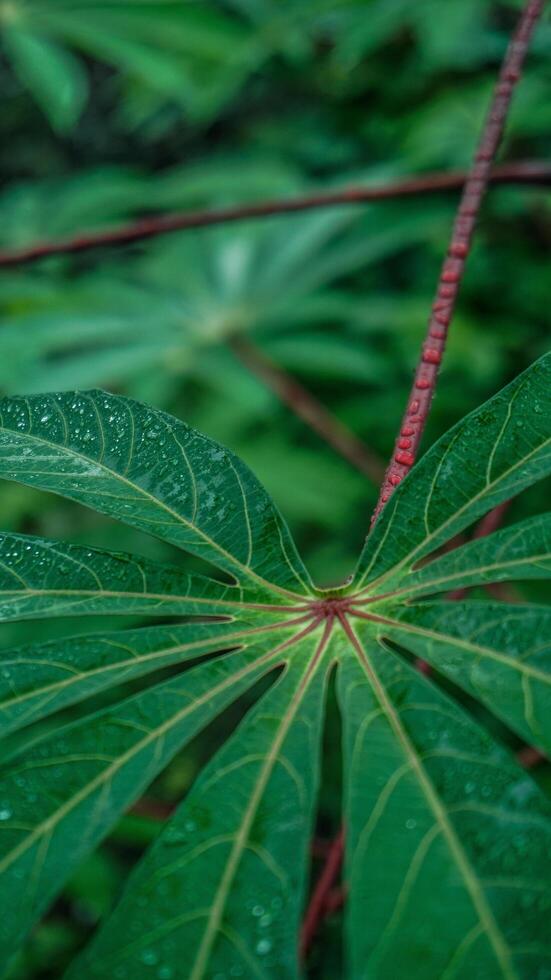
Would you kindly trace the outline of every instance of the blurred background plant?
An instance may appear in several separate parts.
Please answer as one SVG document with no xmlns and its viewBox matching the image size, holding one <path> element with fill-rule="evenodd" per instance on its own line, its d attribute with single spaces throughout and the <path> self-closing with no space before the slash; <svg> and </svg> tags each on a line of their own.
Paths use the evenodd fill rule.
<svg viewBox="0 0 551 980">
<path fill-rule="evenodd" d="M 0 197 L 0 247 L 4 252 L 173 210 L 218 207 L 442 170 L 460 170 L 468 164 L 519 2 L 515 0 L 340 0 L 143 0 L 0 0 L 2 112 L 0 161 L 5 185 Z M 351 569 L 377 496 L 376 474 L 388 457 L 405 401 L 457 197 L 449 192 L 423 197 L 339 207 L 183 232 L 129 246 L 48 258 L 33 266 L 0 270 L 0 389 L 5 393 L 99 386 L 131 394 L 172 412 L 238 452 L 260 476 L 289 521 L 318 582 L 340 581 Z M 525 367 L 548 346 L 551 191 L 543 186 L 494 186 L 487 197 L 425 440 L 426 445 Z M 221 737 L 220 724 L 179 755 L 138 813 L 132 813 L 78 875 L 17 963 L 9 978 L 54 977 L 117 895 L 134 859 Z M 64 502 L 12 485 L 2 488 L 2 527 L 173 558 L 157 543 Z M 550 161 L 551 21 L 540 24 L 510 118 L 501 159 Z M 369 469 L 343 458 L 283 402 L 261 368 L 268 363 L 284 382 L 297 382 L 369 451 Z M 330 702 L 325 781 L 320 810 L 320 835 L 327 835 L 338 822 L 338 718 Z M 315 947 L 310 961 L 313 977 L 339 976 L 338 914 L 329 921 L 329 944 L 322 959 Z M 546 488 L 539 486 L 511 506 L 510 520 L 542 510 Z M 38 628 L 31 623 L 3 628 L 2 645 L 34 639 Z M 235 725 L 243 705 L 227 714 L 223 724 Z M 538 599 L 538 583 L 523 588 L 523 594 Z M 548 781 L 548 766 L 537 777 Z"/>
</svg>

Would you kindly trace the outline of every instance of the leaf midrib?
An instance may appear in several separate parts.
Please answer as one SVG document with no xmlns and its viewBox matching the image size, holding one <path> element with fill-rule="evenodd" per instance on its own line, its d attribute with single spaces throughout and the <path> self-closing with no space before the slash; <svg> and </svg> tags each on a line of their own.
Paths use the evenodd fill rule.
<svg viewBox="0 0 551 980">
<path fill-rule="evenodd" d="M 61 446 L 42 437 L 29 432 L 20 432 L 2 425 L 3 431 L 12 434 L 18 439 L 28 439 L 34 442 L 52 449 L 58 453 L 64 453 L 77 460 L 81 460 L 98 467 L 115 479 L 139 493 L 141 498 L 147 499 L 170 515 L 178 523 L 198 534 L 206 544 L 210 546 L 232 565 L 239 569 L 247 577 L 252 578 L 271 591 L 295 598 L 304 598 L 304 594 L 291 591 L 268 581 L 227 551 L 196 525 L 170 507 L 158 498 L 123 475 L 118 473 L 103 462 L 88 456 L 65 445 Z M 87 474 L 78 473 L 74 475 L 82 477 Z M 49 476 L 56 475 L 47 470 Z M 122 515 L 120 519 L 124 521 Z"/>
<path fill-rule="evenodd" d="M 400 572 L 404 565 L 413 564 L 419 551 L 423 551 L 429 543 L 459 517 L 466 510 L 475 505 L 480 500 L 491 493 L 495 487 L 505 480 L 534 456 L 551 444 L 551 438 L 547 438 L 511 467 L 503 471 L 493 483 L 486 484 L 483 489 L 468 500 L 447 519 L 419 543 L 411 552 L 376 579 L 359 591 L 358 596 L 380 585 L 390 576 Z M 394 517 L 398 510 L 399 500 L 392 513 L 382 538 L 368 568 L 363 574 L 358 584 L 362 585 L 379 555 L 392 525 Z"/>
<path fill-rule="evenodd" d="M 534 555 L 519 559 L 505 560 L 500 563 L 495 563 L 487 565 L 479 565 L 470 569 L 429 580 L 406 586 L 391 593 L 392 598 L 415 594 L 422 594 L 428 591 L 439 591 L 435 587 L 455 579 L 459 580 L 458 585 L 461 579 L 474 574 L 481 574 L 505 568 L 515 568 L 527 564 L 533 564 L 542 561 L 551 561 L 550 553 L 539 555 Z M 412 572 L 411 575 L 418 575 L 420 572 Z M 384 598 L 389 598 L 388 592 Z"/>
<path fill-rule="evenodd" d="M 308 688 L 314 677 L 331 634 L 332 624 L 326 620 L 325 629 L 298 687 L 289 704 L 271 748 L 266 757 L 244 813 L 242 822 L 233 844 L 224 873 L 210 907 L 208 922 L 188 980 L 203 980 L 213 944 L 232 883 L 240 861 L 242 852 L 245 844 L 260 801 L 281 747 Z"/>
<path fill-rule="evenodd" d="M 185 717 L 244 677 L 277 655 L 276 647 L 197 698 L 157 728 L 148 733 L 145 737 L 116 759 L 108 769 L 103 771 L 40 824 L 19 844 L 0 861 L 0 873 L 2 873 L 41 837 L 49 832 L 75 807 L 99 786 L 108 781 L 115 772 L 149 743 L 162 736 Z"/>
<path fill-rule="evenodd" d="M 64 596 L 108 598 L 123 598 L 153 600 L 166 602 L 198 604 L 207 604 L 213 606 L 228 606 L 263 611 L 280 611 L 286 607 L 276 604 L 272 606 L 262 603 L 212 598 L 195 597 L 189 593 L 185 595 L 144 592 L 117 591 L 101 589 L 92 590 L 74 589 L 49 589 L 31 588 L 27 586 L 23 589 L 0 590 L 0 606 L 3 597 L 38 596 Z M 304 601 L 307 596 L 299 596 Z M 228 585 L 227 588 L 236 588 Z M 43 611 L 39 614 L 43 616 Z M 295 597 L 299 598 L 298 593 Z"/>
<path fill-rule="evenodd" d="M 72 685 L 113 670 L 116 671 L 125 667 L 148 662 L 172 653 L 185 652 L 198 648 L 216 646 L 229 643 L 235 640 L 255 634 L 288 628 L 292 623 L 280 622 L 237 632 L 194 641 L 188 644 L 178 644 L 145 654 L 134 656 L 127 660 L 119 661 L 86 671 L 43 687 L 34 689 L 21 695 L 0 702 L 0 708 L 10 708 L 14 705 L 44 694 L 50 694 L 55 690 L 62 690 Z M 24 661 L 39 664 L 45 667 L 58 665 L 57 663 L 34 658 Z M 1 661 L 3 665 L 18 664 L 20 660 Z M 67 665 L 59 664 L 59 668 L 68 669 Z M 238 649 L 245 649 L 244 644 Z"/>
<path fill-rule="evenodd" d="M 546 684 L 551 684 L 551 676 L 535 668 L 523 661 L 518 661 L 507 655 L 491 649 L 454 636 L 450 634 L 444 633 L 386 617 L 377 617 L 376 621 L 383 625 L 387 625 L 401 631 L 414 633 L 436 641 L 458 646 L 475 654 L 493 659 L 505 664 L 511 668 L 530 675 Z"/>
<path fill-rule="evenodd" d="M 518 980 L 518 976 L 511 961 L 511 952 L 495 919 L 455 830 L 448 818 L 439 798 L 437 792 L 396 712 L 376 671 L 368 657 L 356 632 L 350 625 L 350 631 L 354 639 L 351 643 L 365 672 L 379 702 L 418 779 L 421 787 L 446 840 L 468 890 L 480 921 L 493 946 L 502 974 L 508 980 Z"/>
</svg>

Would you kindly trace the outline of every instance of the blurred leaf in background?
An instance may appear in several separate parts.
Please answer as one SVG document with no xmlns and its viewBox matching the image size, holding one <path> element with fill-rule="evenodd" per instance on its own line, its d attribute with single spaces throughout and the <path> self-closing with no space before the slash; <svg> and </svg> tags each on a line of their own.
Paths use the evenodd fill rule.
<svg viewBox="0 0 551 980">
<path fill-rule="evenodd" d="M 158 0 L 0 0 L 0 81 L 4 96 L 0 128 L 0 246 L 4 251 L 179 209 L 211 208 L 395 178 L 432 170 L 458 170 L 468 163 L 520 0 L 308 0 Z M 388 457 L 410 382 L 457 196 L 441 194 L 418 199 L 333 209 L 180 233 L 123 249 L 108 248 L 0 272 L 0 388 L 3 394 L 96 385 L 137 396 L 178 416 L 238 452 L 253 468 L 289 518 L 297 540 L 319 583 L 342 580 L 350 571 L 376 497 L 376 487 L 307 428 L 237 356 L 233 340 L 244 337 L 310 392 L 385 462 Z M 548 348 L 551 191 L 541 187 L 495 187 L 486 199 L 425 440 L 426 446 L 502 386 Z M 127 817 L 40 927 L 10 980 L 57 978 L 118 892 L 133 861 L 158 828 L 158 820 L 137 814 Z M 24 487 L 2 487 L 2 527 L 173 560 L 167 546 L 89 512 Z M 500 154 L 503 160 L 551 159 L 551 24 L 548 13 L 539 26 Z M 227 730 L 222 726 L 208 731 L 176 759 L 150 793 L 169 806 L 179 800 Z M 74 623 L 52 624 L 52 633 L 32 622 L 5 627 L 0 643 L 31 642 L 75 631 Z M 312 956 L 313 976 L 334 980 L 340 967 L 337 917 L 329 927 L 327 957 Z M 549 491 L 540 485 L 511 505 L 511 521 L 542 511 Z M 325 793 L 319 817 L 320 835 L 329 836 L 338 818 L 334 793 Z M 327 755 L 325 782 L 333 788 L 340 780 L 338 752 Z M 328 745 L 339 744 L 337 710 L 329 718 Z M 524 583 L 520 595 L 539 601 L 542 586 Z"/>
</svg>

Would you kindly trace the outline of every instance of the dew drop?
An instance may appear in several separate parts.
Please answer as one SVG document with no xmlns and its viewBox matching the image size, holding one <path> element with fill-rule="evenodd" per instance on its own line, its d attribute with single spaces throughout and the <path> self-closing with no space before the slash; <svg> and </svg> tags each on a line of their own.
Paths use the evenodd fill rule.
<svg viewBox="0 0 551 980">
<path fill-rule="evenodd" d="M 147 949 L 142 952 L 141 956 L 141 960 L 144 964 L 149 965 L 155 965 L 158 961 L 158 955 L 153 949 Z"/>
</svg>

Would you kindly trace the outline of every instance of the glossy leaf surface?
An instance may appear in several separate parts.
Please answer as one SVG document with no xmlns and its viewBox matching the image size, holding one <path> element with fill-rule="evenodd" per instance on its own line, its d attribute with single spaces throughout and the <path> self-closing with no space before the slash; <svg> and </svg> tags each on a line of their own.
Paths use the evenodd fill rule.
<svg viewBox="0 0 551 980">
<path fill-rule="evenodd" d="M 541 359 L 486 404 L 462 420 L 430 449 L 395 493 L 369 537 L 359 562 L 356 584 L 363 587 L 370 579 L 369 594 L 380 593 L 398 581 L 422 559 L 495 506 L 548 475 L 551 470 L 551 360 L 549 356 Z"/>
<path fill-rule="evenodd" d="M 327 593 L 313 587 L 284 523 L 263 488 L 237 458 L 169 416 L 125 399 L 96 392 L 3 400 L 0 436 L 0 474 L 70 498 L 166 540 L 232 576 L 230 585 L 145 559 L 17 535 L 1 538 L 0 613 L 5 620 L 89 613 L 189 617 L 189 621 L 48 641 L 1 654 L 1 719 L 5 731 L 28 726 L 29 738 L 10 754 L 0 779 L 1 954 L 6 962 L 80 863 L 188 740 L 259 682 L 258 703 L 214 756 L 153 847 L 137 866 L 116 909 L 68 976 L 139 978 L 156 975 L 188 980 L 208 980 L 233 967 L 235 975 L 268 980 L 298 977 L 297 934 L 308 881 L 308 843 L 315 815 L 325 691 L 331 670 L 335 668 L 344 733 L 348 975 L 355 980 L 403 975 L 452 978 L 544 976 L 550 962 L 546 881 L 551 856 L 549 806 L 543 794 L 489 730 L 497 719 L 524 740 L 550 750 L 550 610 L 542 606 L 444 598 L 449 588 L 550 575 L 549 516 L 538 517 L 433 558 L 433 552 L 490 508 L 548 473 L 551 464 L 549 399 L 551 358 L 544 358 L 435 445 L 401 486 L 367 542 L 355 582 Z M 109 690 L 110 705 L 68 725 L 56 711 Z M 487 731 L 455 694 L 460 687 L 491 715 Z M 434 666 L 434 676 L 422 677 L 407 661 L 417 655 Z M 129 697 L 124 682 L 141 678 L 143 689 Z M 47 734 L 32 724 L 49 715 Z M 453 682 L 444 695 L 440 678 Z M 179 672 L 157 677 L 160 668 Z"/>
<path fill-rule="evenodd" d="M 74 974 L 108 978 L 115 967 L 121 977 L 148 978 L 152 955 L 160 966 L 172 964 L 177 950 L 189 950 L 188 976 L 200 977 L 233 968 L 243 976 L 268 975 L 291 978 L 296 972 L 296 954 L 288 932 L 298 930 L 303 901 L 314 806 L 326 662 L 314 654 L 320 638 L 313 635 L 297 646 L 287 674 L 266 694 L 232 739 L 204 772 L 190 796 L 171 821 L 135 877 L 127 897 L 82 962 L 76 963 Z M 120 947 L 121 928 L 125 930 L 128 941 Z"/>
<path fill-rule="evenodd" d="M 166 566 L 139 556 L 109 552 L 19 534 L 2 534 L 0 538 L 0 619 L 4 621 L 63 616 L 115 614 L 156 616 L 213 615 L 227 614 L 240 604 L 241 590 L 198 575 L 190 575 L 173 566 Z"/>
<path fill-rule="evenodd" d="M 243 463 L 231 453 L 162 412 L 105 392 L 88 392 L 3 400 L 0 404 L 0 475 L 69 497 L 166 540 L 257 586 L 270 586 L 272 591 L 307 589 L 306 573 L 285 525 L 262 487 Z"/>
</svg>

